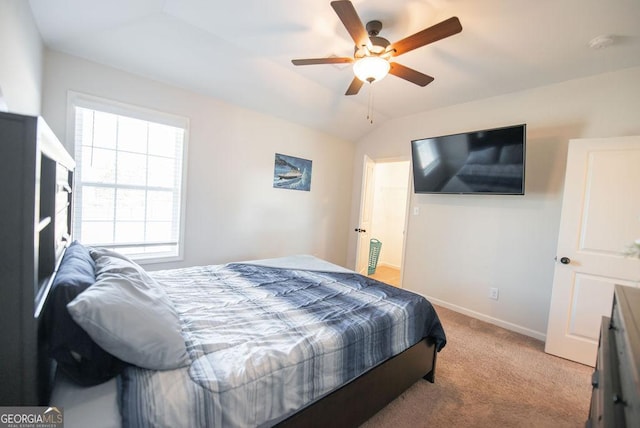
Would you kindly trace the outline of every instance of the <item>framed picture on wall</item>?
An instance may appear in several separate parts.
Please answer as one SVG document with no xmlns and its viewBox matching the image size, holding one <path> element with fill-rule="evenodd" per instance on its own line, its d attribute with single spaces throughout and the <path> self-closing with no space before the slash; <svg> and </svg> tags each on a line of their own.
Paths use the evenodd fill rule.
<svg viewBox="0 0 640 428">
<path fill-rule="evenodd" d="M 312 171 L 312 161 L 305 159 L 295 157 L 276 153 L 275 156 L 273 182 L 273 187 L 276 188 L 310 191 Z"/>
</svg>

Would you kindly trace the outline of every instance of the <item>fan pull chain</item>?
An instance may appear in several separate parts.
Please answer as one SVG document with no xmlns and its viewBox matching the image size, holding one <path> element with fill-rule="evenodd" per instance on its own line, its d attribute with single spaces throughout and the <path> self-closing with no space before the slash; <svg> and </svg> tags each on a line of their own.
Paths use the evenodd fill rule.
<svg viewBox="0 0 640 428">
<path fill-rule="evenodd" d="M 373 123 L 373 87 L 371 83 L 369 84 L 368 97 L 368 102 L 367 121 L 368 119 L 372 125 Z"/>
</svg>

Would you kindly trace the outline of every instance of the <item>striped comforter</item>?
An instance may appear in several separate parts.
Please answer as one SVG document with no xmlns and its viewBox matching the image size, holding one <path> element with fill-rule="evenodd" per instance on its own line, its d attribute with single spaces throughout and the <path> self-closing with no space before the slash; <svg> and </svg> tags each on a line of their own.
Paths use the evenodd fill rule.
<svg viewBox="0 0 640 428">
<path fill-rule="evenodd" d="M 444 331 L 431 304 L 418 295 L 386 285 L 358 274 L 285 269 L 237 263 L 225 265 L 188 268 L 150 273 L 163 288 L 177 309 L 191 364 L 181 369 L 157 372 L 129 366 L 118 380 L 118 396 L 124 427 L 199 427 L 234 427 L 267 426 L 296 411 L 426 337 L 433 337 L 439 350 L 445 343 Z"/>
</svg>

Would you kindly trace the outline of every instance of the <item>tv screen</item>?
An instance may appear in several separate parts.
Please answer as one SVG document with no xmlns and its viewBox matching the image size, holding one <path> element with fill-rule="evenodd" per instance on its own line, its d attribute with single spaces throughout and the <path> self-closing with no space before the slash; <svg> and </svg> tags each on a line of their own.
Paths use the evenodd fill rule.
<svg viewBox="0 0 640 428">
<path fill-rule="evenodd" d="M 524 195 L 526 124 L 517 125 L 422 139 L 412 141 L 412 157 L 414 189 L 415 193 L 476 194 L 497 194 Z"/>
</svg>

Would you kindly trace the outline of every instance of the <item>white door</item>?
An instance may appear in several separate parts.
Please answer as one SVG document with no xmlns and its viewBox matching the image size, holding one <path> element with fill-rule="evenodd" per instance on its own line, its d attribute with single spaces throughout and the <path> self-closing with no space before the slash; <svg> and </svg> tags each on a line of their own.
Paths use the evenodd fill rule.
<svg viewBox="0 0 640 428">
<path fill-rule="evenodd" d="M 570 140 L 569 146 L 557 255 L 545 348 L 546 352 L 591 366 L 595 364 L 601 316 L 610 316 L 614 285 L 618 284 L 638 287 L 640 279 L 640 260 L 623 254 L 635 240 L 640 238 L 640 137 L 622 137 L 618 138 Z"/>
<path fill-rule="evenodd" d="M 371 223 L 372 211 L 373 211 L 374 181 L 375 162 L 365 155 L 363 170 L 363 178 L 362 185 L 359 224 L 354 231 L 358 233 L 357 252 L 356 271 L 362 274 L 366 274 L 368 266 L 369 247 Z"/>
</svg>

